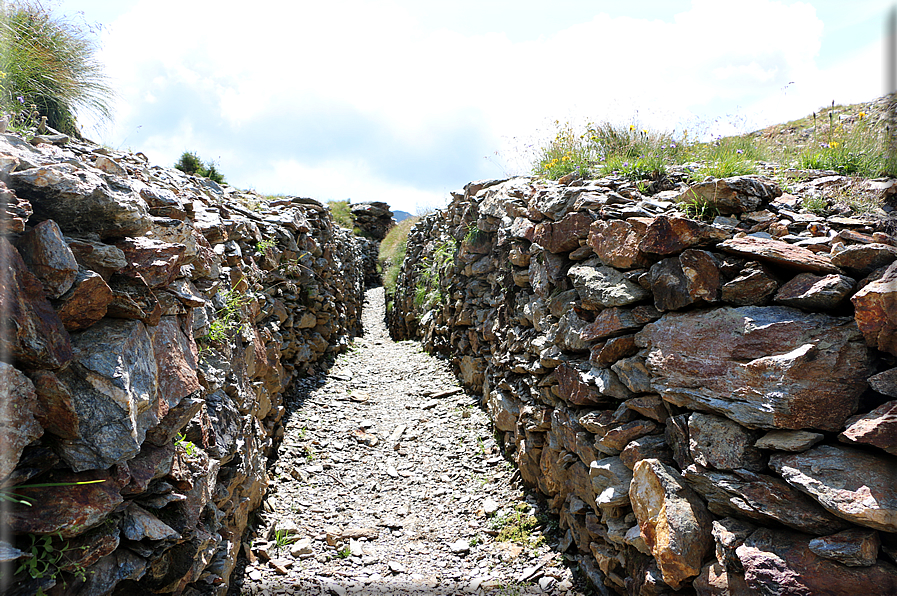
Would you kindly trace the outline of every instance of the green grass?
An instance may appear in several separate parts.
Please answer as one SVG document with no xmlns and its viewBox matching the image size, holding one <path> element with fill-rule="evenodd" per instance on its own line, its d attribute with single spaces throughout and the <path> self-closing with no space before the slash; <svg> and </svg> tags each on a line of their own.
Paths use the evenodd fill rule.
<svg viewBox="0 0 897 596">
<path fill-rule="evenodd" d="M 354 220 L 351 214 L 351 206 L 348 200 L 341 201 L 328 201 L 327 206 L 330 211 L 335 222 L 342 227 L 350 230 L 354 228 Z"/>
<path fill-rule="evenodd" d="M 11 116 L 11 130 L 22 130 L 38 122 L 42 116 L 46 116 L 48 125 L 66 134 L 81 138 L 75 117 L 78 110 L 91 112 L 102 121 L 112 121 L 111 106 L 114 94 L 103 71 L 103 65 L 96 57 L 98 47 L 88 26 L 67 18 L 52 17 L 48 8 L 36 1 L 15 0 L 7 4 L 0 4 L 0 103 L 0 110 Z"/>
<path fill-rule="evenodd" d="M 448 239 L 439 244 L 432 253 L 423 259 L 422 266 L 419 272 L 415 288 L 414 305 L 425 310 L 430 309 L 443 301 L 441 282 L 445 269 L 454 259 L 456 243 L 453 239 Z"/>
<path fill-rule="evenodd" d="M 407 243 L 407 237 L 412 227 L 419 221 L 419 217 L 410 217 L 400 222 L 390 230 L 380 244 L 378 260 L 383 272 L 383 283 L 388 295 L 393 295 L 397 278 L 406 253 Z"/>
</svg>

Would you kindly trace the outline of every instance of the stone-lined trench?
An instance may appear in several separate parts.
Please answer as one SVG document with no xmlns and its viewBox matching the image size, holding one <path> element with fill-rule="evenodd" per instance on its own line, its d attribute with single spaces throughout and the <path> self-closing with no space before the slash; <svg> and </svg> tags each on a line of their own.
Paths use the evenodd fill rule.
<svg viewBox="0 0 897 596">
<path fill-rule="evenodd" d="M 230 594 L 450 594 L 471 593 L 508 594 L 585 594 L 558 548 L 557 523 L 531 493 L 523 489 L 517 472 L 499 451 L 488 417 L 475 398 L 459 387 L 448 362 L 425 354 L 417 341 L 393 342 L 383 325 L 383 287 L 367 290 L 363 319 L 364 332 L 327 372 L 294 382 L 294 393 L 286 399 L 285 434 L 274 460 L 269 464 L 269 489 L 253 529 L 243 544 L 243 565 L 233 574 Z M 515 525 L 522 529 L 506 541 Z"/>
</svg>

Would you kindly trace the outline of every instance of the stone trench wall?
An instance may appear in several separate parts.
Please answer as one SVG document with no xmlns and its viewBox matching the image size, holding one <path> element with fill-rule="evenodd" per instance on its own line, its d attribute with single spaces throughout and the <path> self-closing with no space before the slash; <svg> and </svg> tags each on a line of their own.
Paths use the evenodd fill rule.
<svg viewBox="0 0 897 596">
<path fill-rule="evenodd" d="M 821 172 L 797 172 L 789 195 L 768 178 L 753 176 L 707 181 L 689 188 L 682 173 L 673 173 L 663 191 L 644 197 L 633 184 L 617 177 L 560 185 L 527 178 L 471 183 L 445 209 L 425 217 L 410 233 L 407 254 L 387 318 L 394 338 L 420 337 L 428 350 L 450 357 L 465 384 L 480 394 L 524 481 L 545 496 L 567 534 L 558 546 L 571 553 L 604 594 L 897 594 L 897 333 L 897 246 L 887 214 L 820 217 L 801 210 L 799 198 L 849 184 L 857 191 L 888 194 L 889 183 L 850 180 Z M 721 213 L 712 224 L 688 218 L 677 210 L 677 200 L 694 198 Z"/>
<path fill-rule="evenodd" d="M 315 200 L 289 197 L 266 203 L 262 197 L 149 164 L 142 154 L 125 154 L 82 143 L 32 145 L 11 134 L 0 135 L 0 197 L 2 201 L 0 311 L 5 327 L 0 334 L 0 390 L 3 416 L 0 431 L 0 467 L 2 588 L 9 594 L 225 594 L 250 512 L 259 506 L 266 490 L 266 458 L 283 433 L 284 395 L 293 379 L 307 375 L 359 333 L 364 290 L 360 243 L 350 232 L 334 225 L 328 211 Z"/>
</svg>

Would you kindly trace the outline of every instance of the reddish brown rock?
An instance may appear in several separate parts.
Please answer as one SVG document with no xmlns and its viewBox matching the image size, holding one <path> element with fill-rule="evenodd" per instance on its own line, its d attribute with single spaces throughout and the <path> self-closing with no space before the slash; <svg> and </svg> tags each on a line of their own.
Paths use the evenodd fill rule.
<svg viewBox="0 0 897 596">
<path fill-rule="evenodd" d="M 632 469 L 638 461 L 645 459 L 656 459 L 667 465 L 671 466 L 675 465 L 670 448 L 666 443 L 663 435 L 647 435 L 631 441 L 627 444 L 619 456 L 624 465 Z"/>
<path fill-rule="evenodd" d="M 708 304 L 718 302 L 720 290 L 720 273 L 713 255 L 705 251 L 688 249 L 678 256 L 665 259 L 652 266 L 649 274 L 655 307 L 660 311 L 677 310 L 688 306 Z"/>
<path fill-rule="evenodd" d="M 630 218 L 626 220 L 599 220 L 592 223 L 589 232 L 588 243 L 603 263 L 608 266 L 623 269 L 630 269 L 644 267 L 651 263 L 649 257 L 640 250 L 639 246 L 652 218 Z"/>
<path fill-rule="evenodd" d="M 810 537 L 799 533 L 776 531 L 764 528 L 756 531 L 736 551 L 745 571 L 745 578 L 749 586 L 771 595 L 800 595 L 855 596 L 859 594 L 897 594 L 897 568 L 887 563 L 880 563 L 867 567 L 849 567 L 819 556 L 809 550 Z"/>
<path fill-rule="evenodd" d="M 49 298 L 57 298 L 69 290 L 74 282 L 78 271 L 78 264 L 72 252 L 67 245 L 57 224 L 51 220 L 45 220 L 21 236 L 17 245 L 18 250 L 29 269 L 41 282 Z"/>
<path fill-rule="evenodd" d="M 832 515 L 809 497 L 789 485 L 778 477 L 741 470 L 723 472 L 707 469 L 692 463 L 683 472 L 684 480 L 705 499 L 711 512 L 726 516 L 733 515 L 766 524 L 778 523 L 793 529 L 817 535 L 830 533 L 849 527 L 848 523 Z"/>
<path fill-rule="evenodd" d="M 123 251 L 128 262 L 128 267 L 123 271 L 132 275 L 139 273 L 150 288 L 158 288 L 169 284 L 179 272 L 186 248 L 183 244 L 167 243 L 145 237 L 129 238 L 117 243 L 117 247 Z"/>
<path fill-rule="evenodd" d="M 0 353 L 10 354 L 25 367 L 36 369 L 53 369 L 65 366 L 72 358 L 72 348 L 68 333 L 47 299 L 40 281 L 27 269 L 19 254 L 6 239 L 0 238 L 0 263 L 4 264 L 0 277 L 0 310 L 5 320 L 0 322 Z"/>
<path fill-rule="evenodd" d="M 588 237 L 589 227 L 592 222 L 592 216 L 587 212 L 575 212 L 567 214 L 561 221 L 551 222 L 545 222 L 537 224 L 533 235 L 533 241 L 541 246 L 546 250 L 553 253 L 565 253 L 580 247 L 579 239 Z"/>
<path fill-rule="evenodd" d="M 43 435 L 44 431 L 36 418 L 42 414 L 32 381 L 20 371 L 5 362 L 0 362 L 0 480 L 4 479 L 14 470 L 24 447 Z"/>
<path fill-rule="evenodd" d="M 635 465 L 629 492 L 632 507 L 639 524 L 641 534 L 657 563 L 665 583 L 676 589 L 700 572 L 704 558 L 713 548 L 711 529 L 712 518 L 698 495 L 687 486 L 675 470 L 654 459 L 643 459 Z"/>
<path fill-rule="evenodd" d="M 602 396 L 597 388 L 589 384 L 583 377 L 582 373 L 576 369 L 564 363 L 556 368 L 556 374 L 559 384 L 558 388 L 561 398 L 571 404 L 578 405 L 596 405 L 608 402 L 606 397 Z"/>
<path fill-rule="evenodd" d="M 618 337 L 612 338 L 603 343 L 595 344 L 591 349 L 590 363 L 594 366 L 599 367 L 606 367 L 611 365 L 622 358 L 628 357 L 636 354 L 639 349 L 635 344 L 634 335 L 626 335 Z"/>
<path fill-rule="evenodd" d="M 853 279 L 843 275 L 831 274 L 822 276 L 811 273 L 801 273 L 782 286 L 774 298 L 776 303 L 808 310 L 831 310 L 840 305 L 851 293 L 856 285 Z"/>
<path fill-rule="evenodd" d="M 860 416 L 853 417 L 847 420 L 847 427 L 839 436 L 839 440 L 848 443 L 856 443 L 876 447 L 897 456 L 897 401 L 890 401 L 878 407 L 867 414 Z"/>
<path fill-rule="evenodd" d="M 150 329 L 158 372 L 159 397 L 156 415 L 159 421 L 183 398 L 202 389 L 196 373 L 197 364 L 196 345 L 192 338 L 192 328 L 187 336 L 181 328 L 180 317 L 163 316 L 158 325 Z"/>
<path fill-rule="evenodd" d="M 640 322 L 633 313 L 631 309 L 614 307 L 602 310 L 595 319 L 581 333 L 582 341 L 589 342 L 616 337 L 639 329 L 644 325 L 644 321 Z"/>
<path fill-rule="evenodd" d="M 8 190 L 4 183 L 0 181 L 0 235 L 12 234 L 24 232 L 26 223 L 33 212 L 30 202 L 25 199 L 18 197 L 12 190 Z"/>
<path fill-rule="evenodd" d="M 639 250 L 650 255 L 668 256 L 677 254 L 688 248 L 699 245 L 724 240 L 731 238 L 731 233 L 724 229 L 686 218 L 673 218 L 665 216 L 661 216 L 654 219 L 647 228 L 639 245 Z"/>
<path fill-rule="evenodd" d="M 721 289 L 721 296 L 723 301 L 741 306 L 756 305 L 765 305 L 778 288 L 778 283 L 773 275 L 766 266 L 754 261 L 747 263 L 738 276 L 723 285 Z"/>
<path fill-rule="evenodd" d="M 815 253 L 807 249 L 777 240 L 750 236 L 739 238 L 734 238 L 720 243 L 717 248 L 729 253 L 798 271 L 804 271 L 818 273 L 840 273 L 839 269 L 832 263 L 830 258 L 826 255 Z"/>
<path fill-rule="evenodd" d="M 113 299 L 113 293 L 111 289 L 99 274 L 91 270 L 83 269 L 78 274 L 71 289 L 60 297 L 56 310 L 64 326 L 70 333 L 83 330 L 99 321 L 106 315 L 109 305 Z"/>
<path fill-rule="evenodd" d="M 37 396 L 44 412 L 37 416 L 45 430 L 63 439 L 76 439 L 79 435 L 79 427 L 77 414 L 74 408 L 71 393 L 67 386 L 59 380 L 54 372 L 37 370 L 28 373 L 34 385 Z"/>
<path fill-rule="evenodd" d="M 59 534 L 63 539 L 75 536 L 100 523 L 124 501 L 120 494 L 121 480 L 106 470 L 77 473 L 69 471 L 55 471 L 40 477 L 40 483 L 63 483 L 67 485 L 34 488 L 18 487 L 15 492 L 31 501 L 30 507 L 15 504 L 2 512 L 2 517 L 12 530 L 19 533 L 48 534 Z M 89 482 L 102 479 L 99 483 L 75 484 L 79 482 Z"/>
<path fill-rule="evenodd" d="M 107 308 L 107 315 L 112 318 L 133 319 L 139 320 L 150 326 L 157 325 L 162 315 L 162 308 L 154 293 L 139 274 L 132 276 L 121 274 L 116 274 L 109 279 L 109 286 L 114 296 Z"/>
<path fill-rule="evenodd" d="M 842 430 L 844 421 L 855 412 L 871 368 L 871 358 L 852 319 L 809 313 L 786 307 L 760 307 L 721 308 L 705 312 L 669 313 L 657 322 L 647 325 L 636 337 L 636 344 L 648 348 L 646 364 L 652 375 L 652 384 L 665 400 L 677 405 L 719 413 L 749 428 Z"/>
<path fill-rule="evenodd" d="M 690 187 L 675 200 L 679 202 L 701 205 L 713 208 L 723 215 L 756 211 L 764 204 L 782 195 L 780 187 L 772 180 L 757 175 L 745 175 L 701 182 Z"/>
<path fill-rule="evenodd" d="M 775 454 L 770 457 L 769 466 L 781 475 L 788 483 L 811 496 L 832 513 L 855 524 L 888 532 L 897 532 L 897 467 L 892 457 L 885 454 L 878 455 L 851 447 L 835 445 L 821 445 L 802 453 L 792 454 Z"/>
<path fill-rule="evenodd" d="M 616 452 L 622 451 L 628 443 L 656 431 L 658 427 L 655 422 L 647 420 L 636 420 L 624 424 L 610 430 L 602 437 L 597 441 L 596 445 L 609 449 Z"/>
<path fill-rule="evenodd" d="M 124 252 L 114 246 L 88 240 L 67 238 L 66 240 L 79 265 L 100 274 L 107 282 L 112 274 L 118 273 L 128 265 Z"/>
<path fill-rule="evenodd" d="M 857 324 L 865 337 L 867 344 L 897 356 L 897 262 L 887 268 L 882 277 L 868 284 L 856 293 L 851 300 L 855 308 L 855 316 Z"/>
<path fill-rule="evenodd" d="M 887 266 L 897 260 L 897 247 L 879 243 L 861 244 L 846 246 L 839 252 L 832 256 L 832 263 L 849 271 L 853 274 L 860 277 L 867 275 L 876 269 Z"/>
</svg>

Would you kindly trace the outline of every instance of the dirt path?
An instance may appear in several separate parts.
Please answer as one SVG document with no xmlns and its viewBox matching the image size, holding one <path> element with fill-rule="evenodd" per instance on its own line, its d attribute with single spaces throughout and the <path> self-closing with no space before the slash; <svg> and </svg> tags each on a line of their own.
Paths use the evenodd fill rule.
<svg viewBox="0 0 897 596">
<path fill-rule="evenodd" d="M 541 514 L 537 501 L 522 490 L 510 465 L 501 456 L 484 411 L 457 384 L 447 363 L 423 353 L 416 342 L 392 342 L 383 324 L 383 288 L 368 289 L 364 319 L 365 334 L 348 353 L 339 356 L 329 372 L 303 381 L 291 403 L 278 460 L 269 468 L 270 487 L 252 544 L 250 562 L 234 574 L 231 594 L 526 594 L 582 594 L 556 548 L 559 535 L 555 520 Z"/>
</svg>

